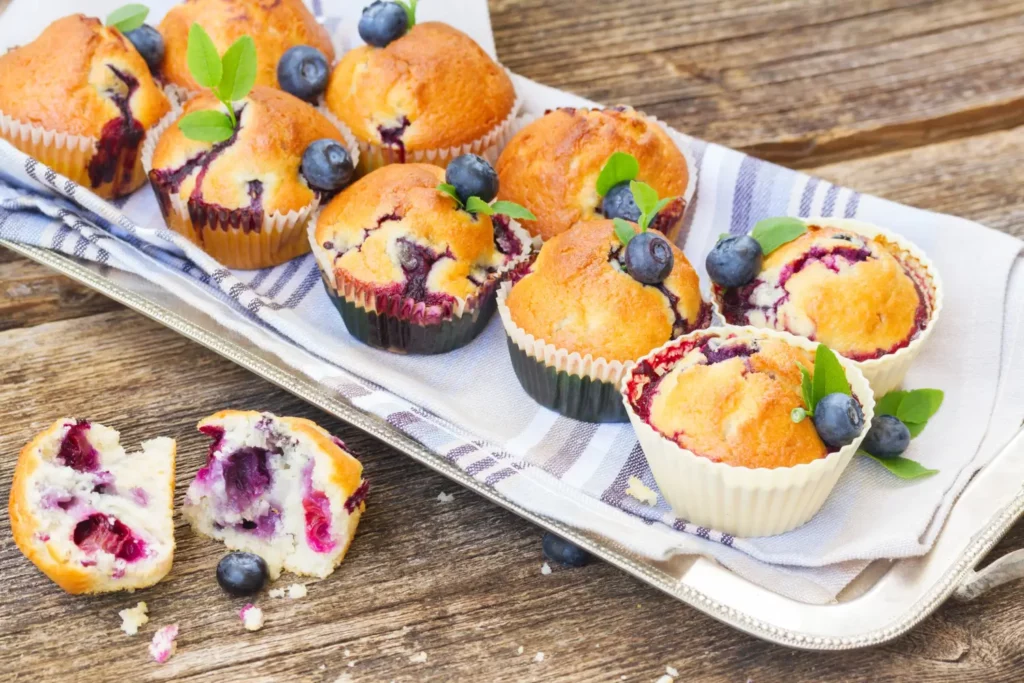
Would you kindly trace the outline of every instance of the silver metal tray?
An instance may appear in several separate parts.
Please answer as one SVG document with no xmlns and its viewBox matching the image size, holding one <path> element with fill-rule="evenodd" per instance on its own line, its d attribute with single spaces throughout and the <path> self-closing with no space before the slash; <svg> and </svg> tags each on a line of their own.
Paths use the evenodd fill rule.
<svg viewBox="0 0 1024 683">
<path fill-rule="evenodd" d="M 138 277 L 118 272 L 115 279 L 94 264 L 80 262 L 53 252 L 0 240 L 0 244 L 55 270 L 151 318 L 377 438 L 454 481 L 542 527 L 558 533 L 633 576 L 727 624 L 762 639 L 795 648 L 818 650 L 850 649 L 884 643 L 910 630 L 951 596 L 969 600 L 995 586 L 1024 575 L 1024 549 L 1010 553 L 977 573 L 973 569 L 1024 512 L 1024 428 L 971 482 L 953 508 L 931 552 L 920 558 L 874 562 L 830 605 L 810 605 L 785 598 L 740 577 L 712 560 L 684 555 L 662 563 L 634 555 L 599 535 L 587 534 L 535 514 L 474 479 L 379 418 L 358 409 L 338 393 L 299 374 L 275 356 L 255 346 L 206 315 L 183 305 L 173 296 Z"/>
</svg>

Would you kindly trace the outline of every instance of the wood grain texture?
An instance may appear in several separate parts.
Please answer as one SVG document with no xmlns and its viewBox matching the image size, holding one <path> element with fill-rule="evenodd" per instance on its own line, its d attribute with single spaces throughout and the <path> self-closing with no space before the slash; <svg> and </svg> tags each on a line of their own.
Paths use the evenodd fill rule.
<svg viewBox="0 0 1024 683">
<path fill-rule="evenodd" d="M 259 598 L 268 618 L 263 632 L 245 633 L 236 614 L 243 601 L 226 598 L 213 579 L 223 546 L 194 536 L 176 516 L 177 559 L 167 581 L 140 593 L 83 598 L 64 595 L 19 554 L 12 542 L 6 511 L 0 512 L 0 680 L 369 681 L 618 681 L 654 681 L 671 664 L 685 681 L 866 680 L 878 681 L 1017 680 L 1024 660 L 1024 610 L 1015 584 L 1005 585 L 969 604 L 949 603 L 908 635 L 886 646 L 850 653 L 801 653 L 766 644 L 732 630 L 602 563 L 541 576 L 540 532 L 530 524 L 464 491 L 418 464 L 190 342 L 37 266 L 0 250 L 0 501 L 6 500 L 17 451 L 34 433 L 62 415 L 89 417 L 119 428 L 129 446 L 158 433 L 179 438 L 178 501 L 205 457 L 207 440 L 194 430 L 197 419 L 224 407 L 253 408 L 312 418 L 344 438 L 360 455 L 373 486 L 368 509 L 348 558 L 329 580 L 309 583 L 310 597 L 296 602 Z M 1024 77 L 1021 73 L 1023 0 L 955 2 L 787 0 L 622 0 L 581 5 L 564 0 L 491 0 L 499 55 L 508 66 L 530 77 L 604 101 L 633 103 L 690 132 L 806 167 L 835 182 L 929 209 L 954 213 L 1024 237 Z M 178 654 L 163 666 L 150 663 L 145 648 L 155 628 L 176 620 L 182 629 Z M 146 599 L 153 621 L 134 639 L 119 632 L 117 611 Z M 1024 547 L 1024 524 L 1017 524 L 992 555 Z M 451 504 L 436 501 L 440 491 L 456 494 Z M 408 659 L 426 651 L 422 665 Z"/>
</svg>

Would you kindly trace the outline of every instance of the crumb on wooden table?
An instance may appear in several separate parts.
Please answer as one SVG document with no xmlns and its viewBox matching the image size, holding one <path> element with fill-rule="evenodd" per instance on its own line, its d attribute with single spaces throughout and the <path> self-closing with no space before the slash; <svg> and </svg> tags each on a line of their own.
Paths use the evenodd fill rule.
<svg viewBox="0 0 1024 683">
<path fill-rule="evenodd" d="M 160 628 L 154 635 L 149 647 L 150 654 L 154 661 L 160 663 L 164 663 L 176 652 L 176 640 L 179 630 L 177 624 L 172 624 Z"/>
<path fill-rule="evenodd" d="M 120 629 L 129 636 L 133 636 L 137 634 L 140 628 L 149 622 L 147 602 L 141 601 L 134 607 L 121 610 L 118 613 L 122 620 Z"/>
<path fill-rule="evenodd" d="M 249 631 L 258 631 L 264 626 L 265 618 L 263 610 L 250 603 L 243 606 L 239 613 L 239 616 L 245 629 Z"/>
</svg>

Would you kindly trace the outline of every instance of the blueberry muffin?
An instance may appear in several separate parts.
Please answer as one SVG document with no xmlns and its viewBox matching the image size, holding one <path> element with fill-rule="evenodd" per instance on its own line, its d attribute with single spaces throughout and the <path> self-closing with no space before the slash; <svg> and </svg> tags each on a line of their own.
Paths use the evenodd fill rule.
<svg viewBox="0 0 1024 683">
<path fill-rule="evenodd" d="M 175 544 L 172 517 L 175 469 L 175 441 L 165 437 L 143 442 L 141 452 L 127 453 L 120 444 L 117 430 L 83 420 L 60 419 L 29 442 L 19 456 L 11 488 L 9 512 L 14 540 L 24 555 L 65 591 L 75 594 L 131 590 L 150 586 L 161 580 L 171 568 Z"/>
<path fill-rule="evenodd" d="M 467 344 L 483 329 L 495 309 L 495 289 L 503 277 L 525 262 L 529 254 L 529 236 L 516 222 L 499 215 L 473 214 L 459 207 L 452 198 L 437 188 L 447 178 L 443 168 L 427 164 L 392 165 L 377 169 L 348 187 L 322 209 L 309 235 L 329 293 L 350 332 L 361 341 L 379 348 L 406 353 L 443 353 Z"/>
<path fill-rule="evenodd" d="M 0 57 L 0 136 L 25 153 L 104 198 L 111 199 L 133 192 L 146 180 L 139 153 L 146 132 L 171 110 L 170 102 L 153 79 L 143 58 L 117 29 L 105 27 L 99 20 L 78 14 L 54 21 L 32 43 L 12 49 Z"/>
<path fill-rule="evenodd" d="M 852 395 L 845 397 L 857 410 L 853 439 L 842 445 L 828 445 L 820 418 L 827 412 L 823 402 L 818 403 L 819 418 L 794 421 L 793 411 L 803 407 L 801 366 L 814 378 L 816 343 L 772 330 L 726 327 L 693 332 L 648 354 L 628 373 L 623 384 L 625 405 L 661 493 L 679 518 L 733 535 L 757 536 L 781 533 L 803 524 L 818 511 L 870 427 L 874 404 L 869 384 L 850 361 L 841 362 Z"/>
<path fill-rule="evenodd" d="M 309 420 L 249 411 L 224 410 L 200 421 L 198 429 L 213 439 L 206 465 L 198 471 L 185 496 L 183 515 L 195 532 L 224 542 L 231 549 L 251 552 L 264 559 L 271 578 L 276 579 L 282 571 L 325 578 L 343 561 L 364 510 L 369 484 L 362 476 L 362 466 L 340 440 Z"/>
<path fill-rule="evenodd" d="M 195 93 L 201 90 L 190 73 L 187 62 L 187 49 L 189 30 L 193 23 L 199 23 L 210 36 L 219 53 L 223 54 L 234 41 L 244 35 L 252 36 L 257 48 L 257 66 L 256 85 L 278 87 L 278 64 L 284 54 L 291 48 L 304 45 L 314 48 L 324 55 L 328 63 L 333 61 L 334 53 L 329 34 L 316 20 L 301 0 L 186 0 L 168 11 L 158 28 L 164 39 L 165 47 L 162 74 L 166 81 L 186 92 Z"/>
<path fill-rule="evenodd" d="M 583 221 L 545 243 L 529 271 L 514 284 L 502 286 L 498 305 L 508 336 L 508 346 L 516 373 L 525 390 L 539 403 L 572 418 L 594 422 L 626 421 L 617 386 L 625 371 L 641 356 L 674 338 L 710 324 L 710 305 L 702 300 L 698 276 L 682 252 L 655 232 L 640 233 L 624 247 L 610 220 Z M 634 263 L 633 255 L 650 253 L 650 243 L 671 255 L 658 273 L 643 273 L 644 263 Z"/>
<path fill-rule="evenodd" d="M 506 71 L 486 54 L 469 36 L 446 24 L 430 22 L 416 25 L 384 47 L 362 46 L 345 53 L 331 76 L 326 93 L 326 104 L 339 119 L 352 130 L 360 146 L 362 173 L 389 163 L 428 162 L 445 167 L 452 158 L 465 153 L 478 154 L 493 162 L 504 143 L 518 105 L 514 87 Z"/>
<path fill-rule="evenodd" d="M 747 274 L 753 277 L 740 286 L 713 285 L 713 299 L 726 323 L 782 330 L 817 341 L 859 364 L 879 396 L 898 386 L 909 367 L 909 356 L 915 356 L 934 325 L 941 302 L 938 277 L 926 256 L 905 240 L 868 224 L 844 219 L 817 218 L 806 219 L 807 231 L 763 257 L 758 268 L 755 260 Z M 715 281 L 715 264 L 709 261 L 709 272 Z M 729 250 L 729 242 L 716 247 L 718 251 Z M 717 279 L 731 283 L 727 273 Z"/>
<path fill-rule="evenodd" d="M 533 234 L 547 240 L 567 230 L 579 221 L 617 217 L 637 221 L 637 216 L 613 214 L 604 210 L 608 200 L 598 195 L 597 179 L 608 158 L 615 152 L 632 154 L 640 165 L 637 179 L 651 185 L 660 196 L 678 198 L 660 212 L 651 227 L 665 234 L 673 242 L 681 227 L 683 215 L 693 195 L 696 170 L 690 168 L 682 148 L 682 139 L 669 133 L 660 123 L 628 107 L 607 109 L 560 108 L 548 112 L 519 131 L 507 145 L 496 165 L 501 185 L 500 197 L 527 206 L 538 218 L 528 226 Z"/>
<path fill-rule="evenodd" d="M 223 142 L 211 143 L 189 139 L 171 119 L 150 135 L 144 152 L 150 179 L 167 224 L 229 268 L 253 269 L 277 265 L 309 251 L 305 229 L 323 194 L 303 160 L 324 141 L 337 144 L 343 157 L 346 140 L 341 130 L 314 107 L 282 91 L 257 85 L 244 99 L 235 103 L 238 126 L 233 135 Z M 212 92 L 194 97 L 184 106 L 183 115 L 202 110 L 224 110 Z M 347 160 L 350 172 L 353 161 Z"/>
</svg>

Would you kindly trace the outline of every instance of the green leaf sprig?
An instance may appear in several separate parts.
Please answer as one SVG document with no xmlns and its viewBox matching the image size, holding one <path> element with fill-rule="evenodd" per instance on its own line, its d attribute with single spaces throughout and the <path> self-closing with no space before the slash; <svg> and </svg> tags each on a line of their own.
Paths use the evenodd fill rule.
<svg viewBox="0 0 1024 683">
<path fill-rule="evenodd" d="M 764 257 L 768 255 L 785 244 L 792 241 L 807 232 L 807 224 L 800 219 L 787 217 L 776 217 L 760 220 L 749 235 L 760 243 Z"/>
<path fill-rule="evenodd" d="M 939 389 L 919 389 L 910 391 L 893 391 L 880 398 L 875 409 L 876 415 L 890 415 L 899 419 L 907 426 L 912 438 L 916 438 L 923 430 L 932 416 L 940 409 L 945 394 Z M 870 457 L 899 478 L 907 480 L 922 478 L 936 474 L 938 470 L 926 468 L 916 461 L 904 457 L 888 458 L 879 458 L 863 450 L 859 450 L 858 454 Z"/>
<path fill-rule="evenodd" d="M 189 33 L 186 57 L 188 66 L 193 79 L 202 87 L 209 88 L 225 108 L 226 112 L 211 110 L 194 111 L 181 118 L 177 125 L 187 138 L 207 142 L 220 142 L 229 138 L 234 134 L 238 124 L 234 110 L 233 102 L 243 99 L 254 87 L 257 71 L 257 55 L 254 41 L 249 35 L 239 37 L 221 57 L 211 38 L 198 23 L 192 23 Z"/>
<path fill-rule="evenodd" d="M 813 417 L 818 402 L 826 396 L 833 393 L 852 395 L 852 391 L 844 370 L 834 352 L 824 344 L 819 344 L 815 353 L 815 358 L 813 380 L 809 371 L 802 365 L 798 365 L 801 375 L 801 393 L 805 406 L 794 408 L 791 412 L 791 419 L 797 424 L 807 417 Z"/>
<path fill-rule="evenodd" d="M 449 196 L 455 201 L 459 208 L 473 214 L 481 213 L 488 216 L 503 215 L 516 220 L 536 220 L 536 216 L 526 208 L 514 202 L 501 200 L 490 204 L 475 196 L 470 196 L 464 204 L 459 198 L 454 186 L 447 183 L 440 183 L 437 188 L 441 192 Z"/>
<path fill-rule="evenodd" d="M 105 23 L 109 27 L 115 28 L 122 33 L 127 33 L 141 27 L 144 23 L 149 12 L 149 8 L 141 4 L 128 4 L 115 10 L 108 15 Z"/>
<path fill-rule="evenodd" d="M 657 191 L 649 185 L 636 179 L 639 173 L 639 163 L 633 155 L 622 152 L 614 152 L 605 163 L 597 179 L 596 188 L 599 196 L 604 197 L 611 188 L 623 182 L 629 182 L 634 201 L 641 213 L 638 223 L 640 233 L 645 232 L 657 214 L 676 197 L 659 199 Z M 613 218 L 615 235 L 624 246 L 638 233 L 630 222 L 620 218 Z"/>
<path fill-rule="evenodd" d="M 408 28 L 411 29 L 416 23 L 416 11 L 419 0 L 395 0 L 405 9 L 408 19 Z"/>
</svg>

